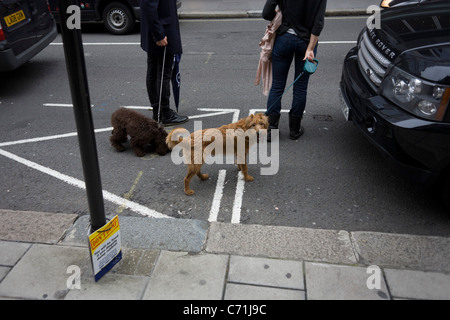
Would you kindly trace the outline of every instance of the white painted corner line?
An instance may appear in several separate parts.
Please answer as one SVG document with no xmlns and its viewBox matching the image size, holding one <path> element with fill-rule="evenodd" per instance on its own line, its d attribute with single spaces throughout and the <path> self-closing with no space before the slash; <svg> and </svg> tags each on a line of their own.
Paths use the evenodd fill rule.
<svg viewBox="0 0 450 320">
<path fill-rule="evenodd" d="M 77 132 L 72 132 L 70 133 L 62 134 L 58 135 L 54 135 L 48 136 L 25 139 L 13 141 L 0 143 L 0 147 L 2 147 L 20 144 L 39 142 L 58 139 L 70 137 L 74 137 L 78 135 Z M 107 131 L 111 131 L 113 129 L 112 127 L 108 127 L 108 128 L 95 129 L 94 131 L 95 133 L 99 133 Z"/>
<path fill-rule="evenodd" d="M 10 159 L 51 176 L 78 188 L 85 189 L 85 182 L 20 157 L 4 150 L 0 149 L 0 154 Z M 140 214 L 151 217 L 160 218 L 172 218 L 172 217 L 164 215 L 156 211 L 124 198 L 115 195 L 107 191 L 103 190 L 104 199 L 114 203 L 120 206 L 124 206 Z M 217 221 L 217 217 L 219 212 L 225 182 L 226 170 L 220 170 L 209 218 L 208 221 Z M 232 123 L 239 121 L 240 109 L 214 108 L 198 108 L 198 111 L 207 112 L 203 114 L 188 116 L 192 119 L 196 119 L 233 113 Z M 46 141 L 77 136 L 77 131 L 63 134 L 32 138 L 6 142 L 0 142 L 0 147 L 22 144 Z M 245 184 L 245 180 L 241 179 L 241 175 L 238 173 L 238 182 L 233 207 L 232 223 L 240 223 L 240 213 Z M 72 108 L 73 104 L 59 103 L 46 103 L 42 106 L 49 107 L 55 107 Z M 122 107 L 133 109 L 145 109 L 150 110 L 151 108 L 147 106 L 124 106 Z M 94 129 L 95 133 L 111 131 L 112 127 Z M 265 109 L 251 109 L 250 114 L 256 111 L 265 111 Z"/>
<path fill-rule="evenodd" d="M 241 210 L 245 186 L 245 182 L 243 174 L 239 171 L 238 174 L 236 190 L 233 208 L 232 213 L 231 223 L 234 224 L 239 224 L 240 222 L 241 214 Z"/>
<path fill-rule="evenodd" d="M 224 185 L 225 185 L 226 170 L 219 170 L 219 173 L 217 181 L 216 188 L 214 195 L 213 200 L 211 207 L 210 214 L 208 220 L 210 222 L 216 222 L 220 208 L 221 201 L 223 194 Z"/>
<path fill-rule="evenodd" d="M 20 157 L 4 150 L 0 149 L 0 154 L 10 159 L 20 163 L 24 165 L 60 180 L 68 184 L 84 190 L 87 188 L 84 181 L 77 179 L 36 163 Z M 105 190 L 102 190 L 104 199 L 114 203 L 120 206 L 123 206 L 142 215 L 155 218 L 172 218 L 156 211 L 121 197 L 115 195 Z"/>
</svg>

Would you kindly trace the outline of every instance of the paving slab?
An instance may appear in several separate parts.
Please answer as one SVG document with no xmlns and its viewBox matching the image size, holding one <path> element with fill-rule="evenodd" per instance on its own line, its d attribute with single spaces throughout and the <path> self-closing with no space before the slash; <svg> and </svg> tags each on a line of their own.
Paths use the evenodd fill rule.
<svg viewBox="0 0 450 320">
<path fill-rule="evenodd" d="M 233 283 L 227 283 L 224 300 L 287 300 L 305 300 L 305 292 L 298 290 L 292 290 L 279 288 L 267 287 L 250 285 L 246 285 Z"/>
<path fill-rule="evenodd" d="M 92 276 L 84 276 L 81 278 L 80 289 L 71 289 L 64 298 L 66 300 L 139 300 L 141 297 L 148 282 L 148 277 L 139 277 L 126 275 L 108 274 L 101 278 L 97 283 Z"/>
<path fill-rule="evenodd" d="M 158 300 L 162 299 L 187 300 L 221 300 L 222 298 L 225 281 L 225 277 L 228 264 L 228 256 L 224 255 L 206 254 L 193 255 L 185 252 L 177 252 L 161 251 L 161 252 L 147 288 L 142 299 Z"/>
<path fill-rule="evenodd" d="M 149 276 L 153 270 L 157 258 L 159 254 L 159 250 L 153 250 L 122 248 L 122 259 L 110 272 L 114 273 L 126 275 Z"/>
<path fill-rule="evenodd" d="M 412 299 L 417 299 L 446 300 L 450 299 L 450 275 L 446 274 L 411 270 L 393 269 L 384 269 L 384 272 L 391 294 L 393 298 Z"/>
<path fill-rule="evenodd" d="M 220 253 L 227 253 L 235 255 L 250 256 L 258 256 L 298 260 L 323 261 L 334 263 L 353 264 L 357 263 L 349 236 L 349 232 L 343 231 L 299 228 L 266 226 L 258 225 L 243 225 L 214 222 L 210 226 L 210 230 L 205 249 L 207 252 Z"/>
<path fill-rule="evenodd" d="M 304 290 L 303 271 L 303 263 L 299 261 L 293 261 L 274 259 L 234 256 L 231 256 L 228 275 L 228 282 L 233 282 L 237 283 L 276 287 L 290 289 Z"/>
<path fill-rule="evenodd" d="M 376 265 L 389 267 L 402 268 L 431 271 L 450 272 L 450 242 L 450 238 L 440 237 L 410 235 L 369 232 L 352 232 L 351 237 L 355 247 L 360 263 L 367 265 Z"/>
<path fill-rule="evenodd" d="M 305 277 L 307 297 L 308 300 L 381 300 L 390 299 L 389 293 L 384 279 L 381 274 L 380 281 L 380 289 L 368 289 L 367 282 L 371 274 L 367 273 L 367 268 L 363 267 L 347 266 L 321 263 L 305 262 Z"/>
<path fill-rule="evenodd" d="M 0 266 L 0 283 L 3 280 L 10 271 L 11 269 L 11 267 Z"/>
<path fill-rule="evenodd" d="M 83 248 L 64 247 L 55 245 L 48 245 L 34 244 L 25 254 L 22 258 L 9 273 L 0 284 L 0 296 L 29 299 L 63 299 L 68 292 L 67 281 L 71 274 L 67 272 L 69 266 L 78 266 L 81 270 L 86 264 L 89 254 L 87 250 Z"/>
<path fill-rule="evenodd" d="M 1 210 L 0 208 L 0 239 L 7 240 L 29 242 L 47 243 L 54 244 L 58 242 L 64 235 L 66 231 L 73 223 L 78 216 L 77 214 L 54 213 L 50 213 L 27 211 L 17 211 Z"/>
<path fill-rule="evenodd" d="M 27 243 L 16 242 L 6 241 L 0 241 L 0 265 L 5 266 L 13 266 L 19 261 L 29 248 L 30 248 L 31 244 Z"/>
</svg>

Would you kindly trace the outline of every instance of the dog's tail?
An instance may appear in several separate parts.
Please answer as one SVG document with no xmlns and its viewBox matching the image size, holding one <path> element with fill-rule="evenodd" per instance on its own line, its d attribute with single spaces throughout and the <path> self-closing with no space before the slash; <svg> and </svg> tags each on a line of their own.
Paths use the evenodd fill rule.
<svg viewBox="0 0 450 320">
<path fill-rule="evenodd" d="M 184 138 L 189 136 L 190 135 L 188 130 L 184 128 L 176 128 L 174 129 L 168 133 L 168 135 L 166 139 L 166 143 L 171 150 L 180 143 L 183 142 Z"/>
</svg>

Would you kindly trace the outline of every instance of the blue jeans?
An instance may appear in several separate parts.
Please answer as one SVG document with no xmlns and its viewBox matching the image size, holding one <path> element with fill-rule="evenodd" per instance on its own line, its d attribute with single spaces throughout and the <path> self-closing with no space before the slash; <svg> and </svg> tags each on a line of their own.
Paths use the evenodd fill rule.
<svg viewBox="0 0 450 320">
<path fill-rule="evenodd" d="M 272 81 L 272 86 L 268 98 L 266 115 L 271 116 L 279 115 L 281 110 L 281 97 L 285 90 L 289 70 L 292 62 L 295 56 L 295 80 L 303 70 L 304 62 L 303 60 L 309 43 L 293 34 L 285 33 L 276 37 L 272 54 L 272 66 L 273 70 Z M 304 73 L 294 85 L 293 90 L 293 99 L 290 114 L 297 116 L 302 116 L 306 106 L 307 88 L 310 74 Z M 316 55 L 317 46 L 314 51 Z"/>
</svg>

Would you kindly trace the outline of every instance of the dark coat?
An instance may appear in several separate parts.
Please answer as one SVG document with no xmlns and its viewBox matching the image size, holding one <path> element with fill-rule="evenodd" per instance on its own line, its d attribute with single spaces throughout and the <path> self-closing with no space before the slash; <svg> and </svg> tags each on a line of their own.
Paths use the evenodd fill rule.
<svg viewBox="0 0 450 320">
<path fill-rule="evenodd" d="M 163 53 L 163 47 L 157 47 L 156 42 L 161 40 L 167 36 L 168 43 L 167 50 L 167 54 L 182 54 L 182 49 L 180 31 L 177 11 L 176 0 L 140 0 L 141 20 L 141 46 L 144 51 L 151 53 Z"/>
<path fill-rule="evenodd" d="M 324 26 L 324 18 L 327 4 L 327 0 L 267 0 L 262 13 L 263 19 L 271 21 L 276 15 L 275 9 L 277 5 L 280 7 L 283 17 L 282 24 L 277 31 L 278 35 L 287 32 L 288 29 L 293 28 L 296 34 L 301 38 L 309 41 L 311 34 L 318 36 L 319 37 Z"/>
</svg>

